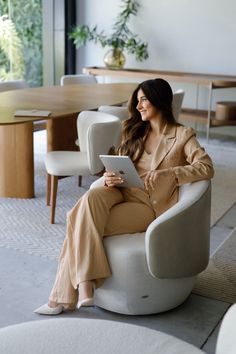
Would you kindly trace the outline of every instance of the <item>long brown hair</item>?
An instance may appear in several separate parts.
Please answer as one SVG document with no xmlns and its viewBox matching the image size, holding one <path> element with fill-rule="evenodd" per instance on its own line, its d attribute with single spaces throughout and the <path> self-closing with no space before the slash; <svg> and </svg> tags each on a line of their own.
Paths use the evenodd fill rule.
<svg viewBox="0 0 236 354">
<path fill-rule="evenodd" d="M 177 124 L 177 123 L 173 115 L 172 108 L 173 93 L 171 88 L 168 82 L 162 79 L 158 78 L 157 79 L 147 80 L 139 84 L 133 93 L 130 99 L 129 104 L 129 109 L 130 117 L 123 122 L 123 126 L 122 137 L 121 143 L 118 149 L 118 155 L 125 155 L 129 156 L 134 162 L 138 161 L 142 154 L 144 150 L 144 143 L 150 129 L 150 123 L 147 121 L 142 121 L 140 112 L 137 109 L 138 102 L 137 95 L 139 90 L 141 89 L 148 100 L 161 112 L 164 119 L 168 122 L 173 124 Z"/>
</svg>

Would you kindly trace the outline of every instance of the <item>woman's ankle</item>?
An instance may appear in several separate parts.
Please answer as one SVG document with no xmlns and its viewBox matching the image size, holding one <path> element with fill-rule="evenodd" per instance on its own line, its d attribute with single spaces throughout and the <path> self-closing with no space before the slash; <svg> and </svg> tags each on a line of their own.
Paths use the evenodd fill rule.
<svg viewBox="0 0 236 354">
<path fill-rule="evenodd" d="M 62 305 L 65 310 L 75 310 L 76 306 L 76 303 L 60 303 L 53 301 L 49 300 L 48 302 L 48 306 L 51 308 L 55 308 L 61 305 Z"/>
<path fill-rule="evenodd" d="M 56 308 L 58 305 L 59 307 L 59 303 L 58 303 L 54 301 L 49 300 L 48 302 L 48 306 L 52 308 Z"/>
<path fill-rule="evenodd" d="M 84 281 L 79 284 L 79 301 L 89 298 L 92 298 L 93 296 L 94 282 L 92 281 Z"/>
</svg>

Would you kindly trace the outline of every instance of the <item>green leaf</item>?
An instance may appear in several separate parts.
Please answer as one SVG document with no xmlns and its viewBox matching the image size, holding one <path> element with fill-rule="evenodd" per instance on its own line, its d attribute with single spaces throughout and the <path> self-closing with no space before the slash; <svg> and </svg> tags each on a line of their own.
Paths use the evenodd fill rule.
<svg viewBox="0 0 236 354">
<path fill-rule="evenodd" d="M 99 32 L 96 24 L 91 30 L 87 25 L 83 25 L 75 27 L 69 34 L 69 38 L 73 40 L 74 45 L 78 48 L 84 45 L 89 41 L 93 41 L 95 44 L 99 43 L 103 47 L 109 46 L 113 48 L 120 48 L 121 50 L 126 49 L 128 53 L 135 55 L 136 59 L 140 61 L 144 60 L 148 58 L 148 44 L 141 41 L 138 36 L 133 34 L 129 28 L 127 24 L 131 16 L 136 16 L 138 12 L 140 6 L 138 1 L 134 0 L 121 0 L 121 12 L 118 14 L 113 26 L 111 35 L 106 35 L 103 31 Z"/>
</svg>

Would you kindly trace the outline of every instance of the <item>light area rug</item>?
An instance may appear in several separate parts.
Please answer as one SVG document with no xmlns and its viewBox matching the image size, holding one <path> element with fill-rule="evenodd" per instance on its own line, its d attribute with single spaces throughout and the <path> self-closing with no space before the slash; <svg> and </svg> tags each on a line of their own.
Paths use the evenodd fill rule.
<svg viewBox="0 0 236 354">
<path fill-rule="evenodd" d="M 36 132 L 35 137 L 35 191 L 36 197 L 32 199 L 28 199 L 0 198 L 0 247 L 10 248 L 21 252 L 51 259 L 57 259 L 65 236 L 66 224 L 66 215 L 76 202 L 85 192 L 96 178 L 92 177 L 84 178 L 82 188 L 78 188 L 78 177 L 72 177 L 66 178 L 59 181 L 56 215 L 56 224 L 51 225 L 49 221 L 49 207 L 47 207 L 45 202 L 46 184 L 46 174 L 43 159 L 46 152 L 46 141 L 45 132 Z M 236 202 L 236 146 L 223 146 L 219 143 L 205 144 L 204 139 L 201 142 L 213 159 L 215 166 L 216 173 L 212 183 L 212 226 Z"/>
<path fill-rule="evenodd" d="M 212 192 L 211 215 L 211 227 L 235 204 L 236 200 L 236 143 L 232 144 L 234 146 L 226 146 L 218 140 L 214 140 L 210 143 L 206 144 L 205 139 L 199 139 L 201 143 L 205 148 L 208 153 L 211 157 L 213 161 L 215 170 L 215 174 L 212 180 Z"/>
<path fill-rule="evenodd" d="M 223 301 L 230 303 L 236 303 L 236 227 L 229 236 L 218 248 L 212 256 L 206 270 L 199 274 L 194 288 L 193 293 L 218 300 Z"/>
</svg>

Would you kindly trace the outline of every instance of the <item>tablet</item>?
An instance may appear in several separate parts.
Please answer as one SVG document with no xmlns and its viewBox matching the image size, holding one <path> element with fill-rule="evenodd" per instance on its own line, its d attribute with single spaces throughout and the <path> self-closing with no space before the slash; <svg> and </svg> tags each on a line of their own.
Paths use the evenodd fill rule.
<svg viewBox="0 0 236 354">
<path fill-rule="evenodd" d="M 26 116 L 33 117 L 47 117 L 51 115 L 51 111 L 43 110 L 31 109 L 33 110 L 18 110 L 14 112 L 14 116 L 19 117 L 23 117 L 21 116 L 28 117 Z"/>
<path fill-rule="evenodd" d="M 135 167 L 131 159 L 127 156 L 105 155 L 99 155 L 100 158 L 107 171 L 112 171 L 121 176 L 124 180 L 124 182 L 118 187 L 133 187 L 144 188 L 144 185 L 142 180 L 139 176 Z"/>
</svg>

